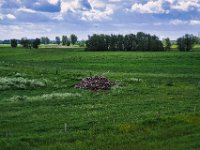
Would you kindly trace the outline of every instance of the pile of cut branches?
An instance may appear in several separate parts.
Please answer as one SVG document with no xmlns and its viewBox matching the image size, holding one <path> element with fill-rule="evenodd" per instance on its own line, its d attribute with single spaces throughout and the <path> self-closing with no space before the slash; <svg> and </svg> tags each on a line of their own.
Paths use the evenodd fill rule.
<svg viewBox="0 0 200 150">
<path fill-rule="evenodd" d="M 75 87 L 75 88 L 84 89 L 95 91 L 100 90 L 109 90 L 111 88 L 112 84 L 113 83 L 106 78 L 102 76 L 94 76 L 92 77 L 88 77 L 81 80 L 80 83 L 76 84 Z"/>
</svg>

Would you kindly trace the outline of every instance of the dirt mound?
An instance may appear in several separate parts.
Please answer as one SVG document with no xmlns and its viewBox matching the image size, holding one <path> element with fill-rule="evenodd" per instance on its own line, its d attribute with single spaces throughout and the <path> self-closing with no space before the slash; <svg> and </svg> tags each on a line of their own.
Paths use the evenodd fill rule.
<svg viewBox="0 0 200 150">
<path fill-rule="evenodd" d="M 80 83 L 76 84 L 75 87 L 75 88 L 84 89 L 95 91 L 100 90 L 109 90 L 111 88 L 112 84 L 113 83 L 106 78 L 102 76 L 95 76 L 93 77 L 88 77 L 81 80 Z"/>
</svg>

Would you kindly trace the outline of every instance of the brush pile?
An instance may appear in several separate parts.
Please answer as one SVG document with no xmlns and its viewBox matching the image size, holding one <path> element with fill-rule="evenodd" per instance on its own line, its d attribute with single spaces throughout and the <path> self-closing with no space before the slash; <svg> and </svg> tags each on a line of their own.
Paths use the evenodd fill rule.
<svg viewBox="0 0 200 150">
<path fill-rule="evenodd" d="M 75 88 L 84 89 L 95 91 L 100 90 L 108 90 L 110 89 L 112 85 L 111 81 L 110 81 L 106 78 L 102 76 L 96 76 L 92 77 L 88 77 L 84 79 L 81 80 L 80 83 L 77 84 L 76 83 Z"/>
</svg>

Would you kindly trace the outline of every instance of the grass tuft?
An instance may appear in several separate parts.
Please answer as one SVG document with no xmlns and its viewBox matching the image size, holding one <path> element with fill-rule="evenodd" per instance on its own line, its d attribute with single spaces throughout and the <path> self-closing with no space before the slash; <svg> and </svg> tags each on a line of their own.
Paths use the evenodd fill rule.
<svg viewBox="0 0 200 150">
<path fill-rule="evenodd" d="M 80 94 L 74 93 L 76 94 L 72 93 L 52 93 L 50 94 L 45 94 L 37 96 L 15 96 L 11 97 L 9 101 L 13 102 L 26 101 L 41 101 L 56 100 L 63 100 L 69 97 L 80 97 Z"/>
<path fill-rule="evenodd" d="M 30 89 L 34 89 L 38 87 L 46 87 L 48 82 L 47 80 L 42 80 L 32 79 L 28 79 L 20 77 L 19 78 L 13 77 L 15 78 L 5 77 L 0 77 L 0 90 L 13 90 L 18 89 L 23 90 Z"/>
</svg>

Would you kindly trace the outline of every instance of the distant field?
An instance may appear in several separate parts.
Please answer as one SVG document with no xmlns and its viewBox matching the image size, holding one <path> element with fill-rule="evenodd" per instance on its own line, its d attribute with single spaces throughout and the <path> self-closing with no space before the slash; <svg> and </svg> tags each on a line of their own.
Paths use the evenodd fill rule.
<svg viewBox="0 0 200 150">
<path fill-rule="evenodd" d="M 0 48 L 3 47 L 11 47 L 10 44 L 0 44 Z"/>
<path fill-rule="evenodd" d="M 42 44 L 41 46 L 40 44 L 40 48 L 80 48 L 79 45 L 76 45 L 64 46 L 61 44 L 60 45 L 54 44 L 50 44 L 46 45 Z"/>
<path fill-rule="evenodd" d="M 162 52 L 86 52 L 81 48 L 55 49 L 44 48 L 40 49 L 26 49 L 20 48 L 12 49 L 0 46 L 0 149 L 5 150 L 51 150 L 60 149 L 75 150 L 79 149 L 118 150 L 151 150 L 190 150 L 199 149 L 200 145 L 200 53 L 198 46 L 193 52 L 180 52 L 176 51 Z M 74 84 L 78 83 L 81 79 L 91 75 L 104 75 L 117 84 L 109 91 L 93 92 L 75 89 Z"/>
</svg>

